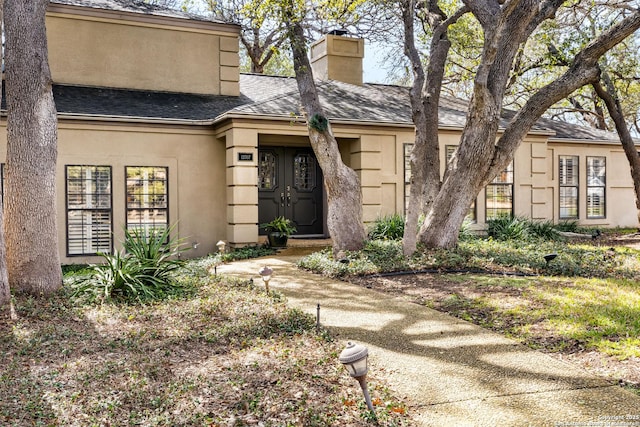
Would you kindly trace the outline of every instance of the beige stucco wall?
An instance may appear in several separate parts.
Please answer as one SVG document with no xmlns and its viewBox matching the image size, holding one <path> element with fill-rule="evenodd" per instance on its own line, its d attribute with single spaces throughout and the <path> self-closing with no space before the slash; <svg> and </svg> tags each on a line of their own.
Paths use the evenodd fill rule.
<svg viewBox="0 0 640 427">
<path fill-rule="evenodd" d="M 169 169 L 169 217 L 171 223 L 178 222 L 177 232 L 189 245 L 200 244 L 186 256 L 202 256 L 215 251 L 217 240 L 226 240 L 232 245 L 244 245 L 258 242 L 257 150 L 260 145 L 307 145 L 306 126 L 285 121 L 238 120 L 219 127 L 137 124 L 125 124 L 63 120 L 59 123 L 58 192 L 58 219 L 60 252 L 64 263 L 95 262 L 96 258 L 66 256 L 65 165 L 108 165 L 112 167 L 114 242 L 122 241 L 125 218 L 125 166 L 163 166 Z M 587 144 L 548 142 L 546 136 L 530 136 L 523 143 L 514 156 L 514 209 L 516 214 L 538 219 L 552 219 L 558 222 L 557 161 L 558 155 L 578 155 L 580 159 L 580 224 L 600 227 L 637 226 L 634 194 L 626 157 L 616 144 Z M 369 223 L 382 216 L 404 210 L 404 144 L 413 142 L 413 130 L 407 127 L 364 126 L 358 128 L 336 123 L 333 127 L 345 162 L 356 170 L 362 182 L 364 221 Z M 607 157 L 607 215 L 605 219 L 586 220 L 586 155 Z M 444 171 L 445 146 L 459 144 L 460 131 L 443 130 L 441 134 L 441 163 Z M 485 219 L 484 190 L 477 198 L 478 228 L 482 228 Z M 5 161 L 6 129 L 4 122 L 0 126 L 0 161 Z M 239 152 L 253 154 L 253 161 L 239 161 Z"/>
<path fill-rule="evenodd" d="M 138 22 L 134 20 L 121 20 L 106 16 L 85 16 L 56 12 L 49 12 L 46 19 L 49 54 L 49 62 L 54 83 L 118 88 L 204 94 L 239 95 L 239 72 L 238 35 L 235 26 L 218 25 L 208 29 L 206 25 L 196 28 L 179 26 L 174 22 Z"/>
<path fill-rule="evenodd" d="M 199 246 L 184 255 L 191 257 L 202 256 L 216 251 L 215 242 L 226 239 L 225 173 L 224 160 L 225 147 L 223 142 L 215 139 L 212 130 L 198 127 L 186 128 L 142 125 L 138 126 L 113 125 L 72 121 L 62 121 L 59 125 L 59 142 L 57 190 L 59 249 L 63 263 L 82 263 L 99 261 L 96 257 L 66 256 L 65 165 L 108 165 L 112 167 L 112 221 L 116 248 L 120 248 L 125 220 L 125 166 L 157 166 L 168 167 L 169 221 L 176 224 L 177 234 L 190 246 L 197 242 Z M 3 125 L 0 129 L 0 161 L 5 162 L 6 129 Z"/>
</svg>

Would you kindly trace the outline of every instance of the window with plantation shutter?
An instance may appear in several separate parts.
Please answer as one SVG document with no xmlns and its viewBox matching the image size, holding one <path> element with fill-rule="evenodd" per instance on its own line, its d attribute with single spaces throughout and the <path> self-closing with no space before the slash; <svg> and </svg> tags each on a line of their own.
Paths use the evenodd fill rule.
<svg viewBox="0 0 640 427">
<path fill-rule="evenodd" d="M 68 165 L 66 169 L 66 197 L 67 231 L 67 252 L 69 256 L 82 255 L 95 255 L 99 253 L 110 253 L 112 249 L 112 219 L 111 166 Z"/>
<path fill-rule="evenodd" d="M 513 160 L 508 166 L 495 177 L 491 183 L 486 186 L 485 191 L 485 197 L 486 219 L 488 220 L 506 216 L 513 217 L 513 199 L 514 177 Z"/>
<path fill-rule="evenodd" d="M 579 170 L 578 166 L 579 156 L 559 156 L 559 202 L 560 210 L 559 215 L 560 219 L 578 219 L 578 205 L 579 183 Z"/>
<path fill-rule="evenodd" d="M 168 213 L 168 167 L 139 167 L 127 166 L 125 170 L 126 176 L 126 225 L 128 230 L 137 231 L 148 235 L 150 232 L 161 231 L 168 227 L 169 222 Z"/>
<path fill-rule="evenodd" d="M 587 157 L 587 218 L 591 219 L 606 218 L 606 193 L 605 189 L 606 185 L 606 157 Z"/>
</svg>

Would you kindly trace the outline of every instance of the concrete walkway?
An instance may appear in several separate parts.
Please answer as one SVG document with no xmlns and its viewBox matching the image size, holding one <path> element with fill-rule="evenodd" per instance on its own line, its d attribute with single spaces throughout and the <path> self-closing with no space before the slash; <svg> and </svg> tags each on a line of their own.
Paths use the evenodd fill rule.
<svg viewBox="0 0 640 427">
<path fill-rule="evenodd" d="M 421 426 L 640 426 L 640 397 L 622 389 L 611 381 L 596 377 L 573 365 L 559 361 L 539 352 L 533 351 L 513 341 L 469 323 L 396 297 L 297 270 L 294 256 L 277 256 L 233 263 L 218 267 L 218 273 L 243 277 L 262 283 L 257 271 L 266 264 L 275 270 L 270 286 L 287 296 L 290 304 L 315 316 L 317 304 L 321 305 L 321 323 L 337 335 L 339 340 L 359 342 L 369 348 L 371 372 L 387 381 Z"/>
</svg>

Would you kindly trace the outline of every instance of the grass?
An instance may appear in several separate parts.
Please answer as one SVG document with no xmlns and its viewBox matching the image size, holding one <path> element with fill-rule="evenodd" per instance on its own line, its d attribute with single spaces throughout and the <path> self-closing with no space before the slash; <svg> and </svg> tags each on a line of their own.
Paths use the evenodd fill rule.
<svg viewBox="0 0 640 427">
<path fill-rule="evenodd" d="M 616 245 L 613 240 L 578 242 L 538 239 L 502 240 L 470 238 L 465 240 L 453 251 L 431 251 L 422 249 L 411 259 L 402 258 L 400 243 L 386 240 L 369 242 L 363 251 L 348 254 L 348 263 L 335 262 L 328 251 L 311 255 L 301 260 L 301 267 L 392 293 L 404 292 L 412 300 L 504 334 L 537 349 L 563 355 L 596 373 L 611 376 L 631 385 L 640 394 L 640 250 Z M 426 274 L 392 275 L 402 270 L 417 271 Z M 557 257 L 548 263 L 542 257 L 549 253 L 557 253 Z"/>
<path fill-rule="evenodd" d="M 358 403 L 362 397 L 356 383 L 349 377 L 337 358 L 342 346 L 325 331 L 316 331 L 313 317 L 288 307 L 283 297 L 275 292 L 269 296 L 249 282 L 225 279 L 208 274 L 213 258 L 189 262 L 175 277 L 183 286 L 194 291 L 164 300 L 140 304 L 108 302 L 90 304 L 71 298 L 68 289 L 47 300 L 20 296 L 13 298 L 18 320 L 0 318 L 0 346 L 3 350 L 0 372 L 0 426 L 120 425 L 171 426 L 263 425 L 268 426 L 354 426 L 367 424 L 368 410 Z M 381 382 L 372 376 L 369 383 L 381 425 L 406 425 L 409 421 L 403 406 Z"/>
<path fill-rule="evenodd" d="M 440 306 L 463 317 L 470 312 L 490 312 L 490 316 L 485 316 L 485 326 L 495 329 L 501 329 L 507 319 L 505 332 L 537 348 L 543 348 L 550 351 L 577 350 L 576 346 L 588 350 L 595 350 L 623 361 L 640 357 L 640 284 L 629 280 L 609 279 L 575 279 L 542 277 L 532 278 L 508 278 L 471 275 L 445 275 L 443 279 L 461 284 L 468 289 L 456 301 L 444 303 Z M 473 320 L 471 315 L 467 320 Z"/>
<path fill-rule="evenodd" d="M 540 274 L 557 276 L 615 278 L 640 280 L 640 258 L 637 250 L 624 247 L 597 246 L 592 244 L 537 240 L 508 241 L 488 239 L 474 238 L 461 241 L 455 250 L 420 250 L 411 259 L 405 259 L 402 255 L 401 241 L 381 240 L 367 242 L 363 251 L 348 253 L 345 260 L 333 260 L 330 249 L 316 253 L 302 259 L 298 265 L 303 268 L 333 277 L 342 277 L 411 270 L 429 270 L 448 271 L 455 270 L 516 273 L 534 275 Z M 557 258 L 548 263 L 544 259 L 544 254 L 557 253 Z"/>
</svg>

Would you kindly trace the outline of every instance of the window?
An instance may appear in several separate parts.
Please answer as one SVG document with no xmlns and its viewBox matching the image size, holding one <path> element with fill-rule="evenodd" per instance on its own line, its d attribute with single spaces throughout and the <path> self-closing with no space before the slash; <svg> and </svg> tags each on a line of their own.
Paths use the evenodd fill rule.
<svg viewBox="0 0 640 427">
<path fill-rule="evenodd" d="M 559 189 L 560 219 L 578 219 L 578 196 L 579 174 L 578 164 L 579 160 L 578 156 L 559 156 Z"/>
<path fill-rule="evenodd" d="M 495 177 L 491 183 L 486 186 L 485 191 L 485 196 L 486 220 L 494 219 L 505 216 L 509 217 L 513 216 L 513 191 L 514 175 L 513 160 L 506 168 Z"/>
<path fill-rule="evenodd" d="M 130 167 L 125 167 L 126 175 L 126 219 L 127 229 L 142 231 L 146 233 L 156 229 L 165 229 L 168 225 L 168 167 Z"/>
<path fill-rule="evenodd" d="M 408 208 L 409 204 L 410 192 L 411 172 L 410 155 L 413 148 L 413 144 L 409 143 L 403 144 L 404 153 L 404 189 L 405 209 L 405 213 Z"/>
<path fill-rule="evenodd" d="M 605 218 L 606 214 L 605 208 L 606 204 L 605 192 L 606 178 L 606 157 L 587 157 L 587 218 Z"/>
<path fill-rule="evenodd" d="M 469 209 L 466 219 L 471 221 L 476 222 L 476 203 L 475 198 Z M 445 153 L 447 165 L 454 153 L 457 147 L 457 146 L 450 145 L 446 145 L 445 148 Z"/>
<path fill-rule="evenodd" d="M 112 249 L 112 219 L 111 166 L 66 166 L 66 199 L 67 221 L 67 252 L 69 256 L 78 255 L 95 255 L 99 253 L 109 253 Z"/>
</svg>

